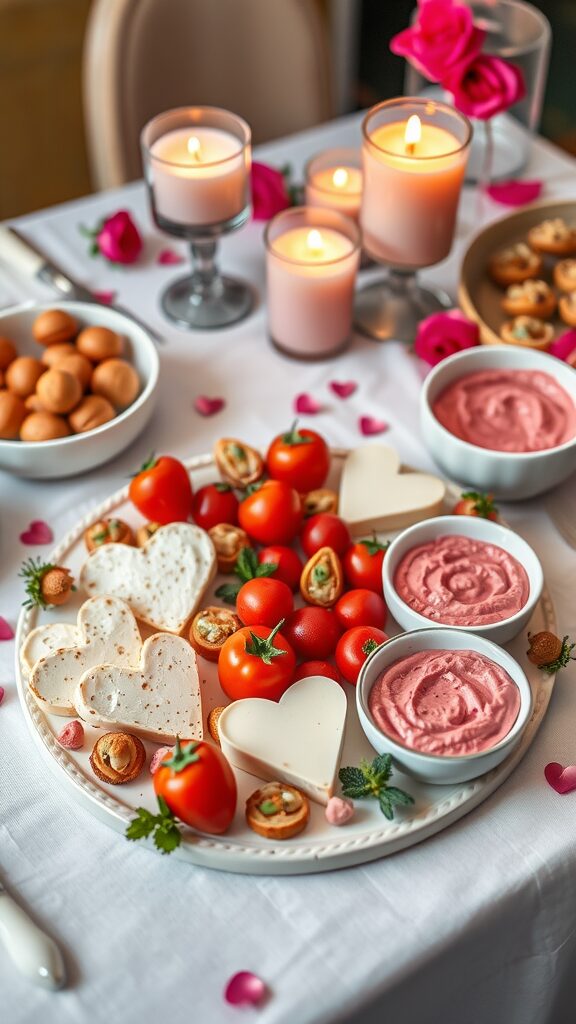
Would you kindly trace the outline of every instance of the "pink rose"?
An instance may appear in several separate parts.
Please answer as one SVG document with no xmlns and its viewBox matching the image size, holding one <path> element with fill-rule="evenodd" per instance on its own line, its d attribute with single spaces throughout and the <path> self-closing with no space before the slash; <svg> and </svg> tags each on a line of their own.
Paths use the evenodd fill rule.
<svg viewBox="0 0 576 1024">
<path fill-rule="evenodd" d="M 425 0 L 419 4 L 418 15 L 413 25 L 392 38 L 390 45 L 392 52 L 409 60 L 424 76 L 433 81 L 442 81 L 446 72 L 465 61 L 469 62 L 480 52 L 485 36 L 483 31 L 474 26 L 472 13 L 468 7 L 453 0 Z"/>
<path fill-rule="evenodd" d="M 563 360 L 574 366 L 576 362 L 576 330 L 568 330 L 558 337 L 551 345 L 549 350 L 551 354 L 562 360 Z"/>
<path fill-rule="evenodd" d="M 291 203 L 285 177 L 281 171 L 267 165 L 255 162 L 252 166 L 251 178 L 252 194 L 253 216 L 255 220 L 268 220 L 277 213 L 289 207 Z"/>
<path fill-rule="evenodd" d="M 462 350 L 476 346 L 479 342 L 479 332 L 478 325 L 464 316 L 459 310 L 455 309 L 445 313 L 434 314 L 421 321 L 418 327 L 414 348 L 417 355 L 426 362 L 433 366 L 449 356 Z"/>
<path fill-rule="evenodd" d="M 94 241 L 98 251 L 110 262 L 128 265 L 133 263 L 138 259 L 143 247 L 142 239 L 138 230 L 130 215 L 127 211 L 120 211 L 105 220 L 97 230 Z"/>
<path fill-rule="evenodd" d="M 459 65 L 442 78 L 442 84 L 453 96 L 455 106 L 464 114 L 481 120 L 486 120 L 506 110 L 525 96 L 525 84 L 521 69 L 511 63 L 487 54 L 480 54 L 470 61 Z"/>
</svg>

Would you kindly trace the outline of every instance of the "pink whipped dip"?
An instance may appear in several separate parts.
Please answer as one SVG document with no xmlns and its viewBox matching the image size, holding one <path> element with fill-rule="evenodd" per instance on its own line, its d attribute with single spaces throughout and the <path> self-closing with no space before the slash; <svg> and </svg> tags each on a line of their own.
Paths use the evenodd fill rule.
<svg viewBox="0 0 576 1024">
<path fill-rule="evenodd" d="M 463 440 L 482 448 L 510 452 L 532 452 L 556 447 L 572 439 L 576 434 L 576 407 L 571 397 L 549 373 L 531 370 L 495 369 L 470 373 L 455 380 L 439 395 L 432 407 L 435 417 L 448 431 Z"/>
<path fill-rule="evenodd" d="M 425 650 L 392 663 L 373 686 L 369 699 L 369 709 L 376 724 L 387 736 L 406 747 L 427 754 L 447 756 L 461 756 L 480 752 L 496 745 L 510 732 L 520 710 L 520 695 L 518 687 L 503 668 L 483 655 L 471 650 Z"/>
<path fill-rule="evenodd" d="M 394 576 L 394 587 L 400 598 L 413 610 L 427 618 L 444 625 L 461 626 L 480 626 L 505 620 L 520 611 L 528 600 L 530 589 L 529 579 L 521 563 L 501 547 L 460 535 L 449 535 L 436 538 L 411 548 L 400 561 Z"/>
</svg>

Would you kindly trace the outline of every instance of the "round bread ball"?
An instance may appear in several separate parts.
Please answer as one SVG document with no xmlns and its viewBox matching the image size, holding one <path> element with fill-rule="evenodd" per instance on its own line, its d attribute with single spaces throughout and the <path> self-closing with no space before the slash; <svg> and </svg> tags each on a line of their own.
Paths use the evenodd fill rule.
<svg viewBox="0 0 576 1024">
<path fill-rule="evenodd" d="M 91 381 L 94 368 L 92 363 L 87 358 L 77 351 L 75 351 L 69 355 L 65 356 L 62 360 L 57 363 L 57 368 L 70 373 L 77 378 L 84 392 L 89 386 Z"/>
<path fill-rule="evenodd" d="M 48 346 L 42 354 L 41 359 L 42 364 L 49 368 L 55 366 L 64 358 L 68 355 L 76 352 L 76 346 L 70 342 L 65 342 Z"/>
<path fill-rule="evenodd" d="M 35 391 L 37 383 L 39 379 L 46 369 L 38 359 L 30 356 L 20 356 L 13 360 L 7 369 L 6 374 L 6 384 L 9 390 L 20 397 L 24 398 L 31 394 Z"/>
<path fill-rule="evenodd" d="M 9 440 L 17 438 L 19 434 L 20 428 L 26 416 L 26 409 L 22 399 L 10 391 L 0 391 L 0 438 Z"/>
<path fill-rule="evenodd" d="M 17 350 L 13 342 L 9 339 L 3 336 L 0 336 L 0 369 L 5 370 L 8 366 L 17 356 Z"/>
<path fill-rule="evenodd" d="M 28 396 L 24 401 L 25 407 L 28 412 L 39 412 L 46 411 L 44 407 L 37 394 L 33 393 L 33 394 Z"/>
<path fill-rule="evenodd" d="M 106 398 L 96 395 L 87 395 L 69 416 L 69 422 L 72 429 L 75 433 L 79 433 L 94 429 L 116 417 L 115 409 Z"/>
<path fill-rule="evenodd" d="M 36 442 L 65 437 L 69 435 L 70 431 L 66 420 L 62 417 L 49 412 L 42 411 L 29 414 L 24 420 L 20 429 L 20 437 L 22 441 Z"/>
<path fill-rule="evenodd" d="M 47 346 L 72 341 L 78 332 L 78 326 L 76 320 L 68 313 L 59 309 L 51 309 L 43 312 L 36 318 L 32 326 L 32 332 L 35 339 L 39 344 Z"/>
<path fill-rule="evenodd" d="M 123 339 L 119 334 L 105 327 L 90 326 L 81 331 L 76 340 L 77 348 L 81 353 L 93 362 L 100 362 L 106 359 L 117 357 L 122 354 L 123 346 Z"/>
<path fill-rule="evenodd" d="M 57 414 L 65 414 L 71 411 L 78 403 L 82 396 L 82 388 L 78 378 L 56 366 L 46 371 L 38 381 L 36 392 L 38 398 L 47 411 Z"/>
<path fill-rule="evenodd" d="M 102 362 L 94 369 L 91 386 L 93 393 L 104 396 L 119 411 L 123 410 L 132 404 L 140 391 L 140 383 L 138 375 L 134 368 L 126 360 L 113 358 Z"/>
</svg>

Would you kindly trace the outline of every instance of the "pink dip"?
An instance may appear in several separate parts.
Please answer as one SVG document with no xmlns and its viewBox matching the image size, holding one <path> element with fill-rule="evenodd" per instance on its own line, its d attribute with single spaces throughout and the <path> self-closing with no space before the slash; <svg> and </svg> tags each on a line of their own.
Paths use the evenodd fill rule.
<svg viewBox="0 0 576 1024">
<path fill-rule="evenodd" d="M 394 586 L 398 595 L 411 609 L 427 618 L 444 625 L 463 626 L 480 626 L 502 621 L 514 615 L 522 609 L 528 600 L 530 589 L 529 579 L 521 563 L 499 546 L 475 540 L 466 536 L 443 536 L 411 548 L 400 561 L 394 576 Z"/>
<path fill-rule="evenodd" d="M 447 756 L 460 756 L 476 753 L 495 746 L 510 732 L 520 710 L 520 695 L 518 687 L 503 668 L 486 657 L 474 651 L 427 650 L 398 660 L 389 666 L 372 688 L 369 699 L 369 709 L 376 724 L 387 736 L 408 748 L 428 754 Z"/>
<path fill-rule="evenodd" d="M 576 408 L 571 397 L 548 373 L 531 370 L 506 370 L 479 371 L 465 375 L 452 382 L 438 397 L 432 406 L 435 417 L 450 433 L 467 442 L 486 449 L 510 452 L 528 452 L 549 449 L 571 440 L 576 434 Z"/>
</svg>

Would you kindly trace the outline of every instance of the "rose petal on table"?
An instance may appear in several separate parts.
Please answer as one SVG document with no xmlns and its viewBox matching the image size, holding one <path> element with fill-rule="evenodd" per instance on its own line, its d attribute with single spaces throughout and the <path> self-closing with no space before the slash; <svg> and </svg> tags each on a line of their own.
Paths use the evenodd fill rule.
<svg viewBox="0 0 576 1024">
<path fill-rule="evenodd" d="M 218 397 L 210 397 L 203 395 L 199 395 L 194 401 L 194 408 L 200 415 L 208 417 L 214 415 L 223 409 L 225 405 L 225 399 Z"/>
<path fill-rule="evenodd" d="M 149 767 L 149 771 L 153 776 L 158 769 L 165 755 L 172 752 L 173 748 L 166 746 L 162 746 L 157 749 L 152 756 Z"/>
<path fill-rule="evenodd" d="M 20 534 L 20 538 L 21 543 L 29 545 L 42 545 L 47 544 L 53 541 L 53 533 L 49 525 L 43 521 L 32 521 L 24 532 Z"/>
<path fill-rule="evenodd" d="M 0 704 L 1 704 L 4 698 L 5 694 L 5 690 L 3 686 L 0 686 Z"/>
<path fill-rule="evenodd" d="M 546 780 L 551 787 L 559 794 L 563 795 L 576 790 L 576 765 L 564 766 L 556 762 L 551 762 L 545 766 L 544 772 Z"/>
<path fill-rule="evenodd" d="M 158 265 L 177 265 L 183 263 L 185 258 L 181 253 L 169 248 L 167 248 L 160 251 L 156 261 Z"/>
<path fill-rule="evenodd" d="M 8 622 L 4 617 L 0 616 L 0 641 L 9 641 L 13 639 L 15 634 L 12 628 Z"/>
<path fill-rule="evenodd" d="M 329 382 L 329 387 L 335 395 L 342 399 L 345 399 L 351 396 L 357 389 L 358 385 L 356 381 L 350 380 L 345 382 L 333 381 Z"/>
<path fill-rule="evenodd" d="M 560 335 L 550 346 L 549 350 L 551 354 L 563 360 L 567 360 L 568 358 L 576 348 L 576 330 L 568 330 Z"/>
<path fill-rule="evenodd" d="M 92 293 L 97 302 L 106 305 L 111 305 L 114 301 L 118 292 L 111 290 L 102 290 L 100 291 L 93 291 Z"/>
<path fill-rule="evenodd" d="M 265 982 L 255 974 L 249 971 L 241 971 L 232 976 L 227 983 L 224 993 L 224 998 L 229 1004 L 237 1006 L 246 1005 L 256 1006 L 262 1003 L 268 994 L 268 990 Z"/>
<path fill-rule="evenodd" d="M 322 410 L 322 405 L 311 395 L 307 393 L 302 393 L 297 395 L 294 401 L 294 408 L 295 412 L 301 414 L 314 415 L 320 413 Z"/>
<path fill-rule="evenodd" d="M 500 204 L 510 206 L 522 206 L 534 201 L 541 195 L 543 188 L 543 182 L 540 180 L 520 181 L 516 180 L 496 183 L 486 187 L 486 192 L 492 200 Z"/>
<path fill-rule="evenodd" d="M 360 431 L 364 436 L 370 436 L 382 433 L 389 429 L 389 424 L 386 422 L 375 417 L 369 416 L 363 416 L 359 418 L 358 424 Z"/>
</svg>

